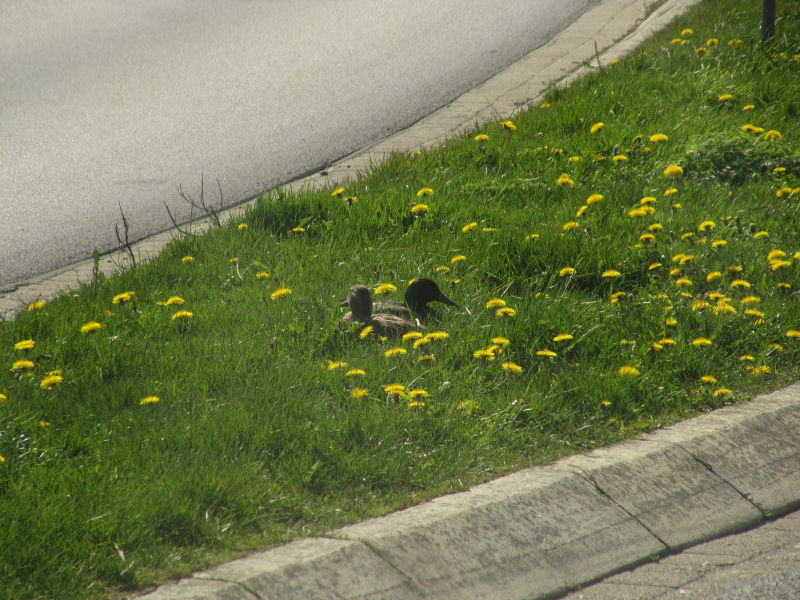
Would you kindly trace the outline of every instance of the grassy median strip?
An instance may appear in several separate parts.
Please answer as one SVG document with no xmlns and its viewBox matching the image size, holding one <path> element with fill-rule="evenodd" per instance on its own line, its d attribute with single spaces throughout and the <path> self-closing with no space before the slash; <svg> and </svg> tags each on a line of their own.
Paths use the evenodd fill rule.
<svg viewBox="0 0 800 600">
<path fill-rule="evenodd" d="M 38 303 L 0 328 L 0 597 L 92 598 L 134 588 L 226 558 L 384 512 L 533 463 L 606 444 L 795 380 L 800 373 L 800 152 L 800 43 L 780 36 L 800 29 L 800 2 L 780 2 L 779 36 L 770 46 L 759 43 L 757 2 L 708 0 L 634 54 L 547 98 L 509 121 L 487 125 L 434 151 L 392 158 L 342 189 L 264 194 L 242 219 L 199 237 L 178 238 L 156 260 L 44 304 Z M 444 307 L 414 334 L 384 338 L 358 325 L 342 325 L 340 303 L 353 283 L 367 284 L 378 298 L 400 299 L 410 279 L 431 276 L 460 307 Z"/>
</svg>

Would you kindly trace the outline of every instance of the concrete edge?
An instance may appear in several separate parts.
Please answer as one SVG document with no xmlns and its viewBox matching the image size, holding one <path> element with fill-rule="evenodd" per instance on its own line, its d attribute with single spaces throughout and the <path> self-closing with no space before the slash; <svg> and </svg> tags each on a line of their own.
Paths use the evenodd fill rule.
<svg viewBox="0 0 800 600">
<path fill-rule="evenodd" d="M 201 572 L 142 596 L 147 600 L 349 599 L 438 600 L 550 598 L 670 552 L 750 527 L 800 507 L 800 382 L 742 405 L 727 407 L 621 443 L 557 461 L 551 465 L 534 467 L 397 512 L 333 530 L 323 537 L 306 538 Z"/>
<path fill-rule="evenodd" d="M 308 188 L 316 189 L 343 184 L 378 163 L 388 154 L 432 147 L 448 138 L 472 129 L 487 121 L 509 117 L 538 98 L 553 84 L 566 85 L 592 71 L 580 66 L 598 60 L 605 64 L 632 51 L 636 46 L 700 0 L 648 0 L 603 0 L 550 41 L 478 86 L 404 130 L 340 160 L 321 172 L 289 182 L 280 187 L 292 191 Z M 0 291 L 0 321 L 11 319 L 35 300 L 47 301 L 92 281 L 94 266 L 93 259 L 86 259 L 15 285 L 8 291 Z M 172 229 L 145 238 L 130 245 L 138 263 L 146 262 L 157 256 L 170 241 L 182 234 Z M 119 250 L 100 256 L 99 270 L 108 277 L 132 265 L 126 252 Z M 255 199 L 221 211 L 220 216 L 224 222 L 240 217 Z M 200 233 L 211 227 L 210 219 L 201 219 L 182 229 Z M 645 19 L 648 12 L 656 6 L 656 10 Z"/>
</svg>

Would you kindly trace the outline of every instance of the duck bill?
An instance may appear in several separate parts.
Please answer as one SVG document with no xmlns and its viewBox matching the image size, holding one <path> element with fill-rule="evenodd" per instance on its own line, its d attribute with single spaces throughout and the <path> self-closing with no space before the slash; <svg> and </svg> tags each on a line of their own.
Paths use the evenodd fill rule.
<svg viewBox="0 0 800 600">
<path fill-rule="evenodd" d="M 459 306 L 458 304 L 449 298 L 440 291 L 438 296 L 436 300 L 451 306 L 455 306 L 455 307 Z"/>
</svg>

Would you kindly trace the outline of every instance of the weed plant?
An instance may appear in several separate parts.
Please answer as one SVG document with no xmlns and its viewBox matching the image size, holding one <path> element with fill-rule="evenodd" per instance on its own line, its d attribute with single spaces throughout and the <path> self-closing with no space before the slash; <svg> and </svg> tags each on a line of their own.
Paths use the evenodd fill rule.
<svg viewBox="0 0 800 600">
<path fill-rule="evenodd" d="M 224 559 L 385 512 L 531 464 L 602 445 L 781 386 L 797 378 L 800 361 L 799 105 L 800 45 L 796 36 L 760 45 L 756 2 L 709 0 L 632 55 L 563 90 L 551 89 L 544 101 L 504 123 L 488 124 L 433 151 L 393 156 L 342 189 L 264 194 L 242 219 L 199 237 L 180 237 L 153 261 L 29 309 L 0 328 L 0 536 L 0 595 L 4 598 L 91 598 L 135 588 Z M 410 279 L 433 276 L 460 308 L 444 307 L 416 335 L 386 339 L 342 323 L 339 303 L 356 282 L 399 300 Z M 779 33 L 800 30 L 800 3 L 780 1 Z"/>
</svg>

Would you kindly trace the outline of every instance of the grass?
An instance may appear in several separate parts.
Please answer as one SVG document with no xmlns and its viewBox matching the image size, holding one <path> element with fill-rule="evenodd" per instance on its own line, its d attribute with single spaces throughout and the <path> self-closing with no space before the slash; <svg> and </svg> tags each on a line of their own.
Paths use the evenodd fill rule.
<svg viewBox="0 0 800 600">
<path fill-rule="evenodd" d="M 514 117 L 514 129 L 491 123 L 432 152 L 390 158 L 334 196 L 331 190 L 264 194 L 242 219 L 199 237 L 178 238 L 153 262 L 91 284 L 0 325 L 0 353 L 8 366 L 0 375 L 0 598 L 95 598 L 113 595 L 243 553 L 388 511 L 528 465 L 619 440 L 793 381 L 800 375 L 800 304 L 798 300 L 800 176 L 798 101 L 800 89 L 800 46 L 796 37 L 759 44 L 755 2 L 708 0 L 628 58 L 570 87 L 550 90 L 544 103 Z M 398 299 L 408 279 L 433 275 L 462 309 L 445 308 L 426 331 L 447 331 L 445 340 L 361 339 L 342 325 L 339 304 L 351 283 L 396 285 Z M 780 2 L 779 32 L 798 31 L 800 2 Z M 495 298 L 516 312 L 498 317 Z M 80 331 L 88 321 L 102 325 L 92 333 Z M 384 391 L 392 383 L 404 385 L 403 394 Z M 670 164 L 682 167 L 680 175 L 663 174 Z M 406 354 L 385 356 L 395 346 Z"/>
</svg>

